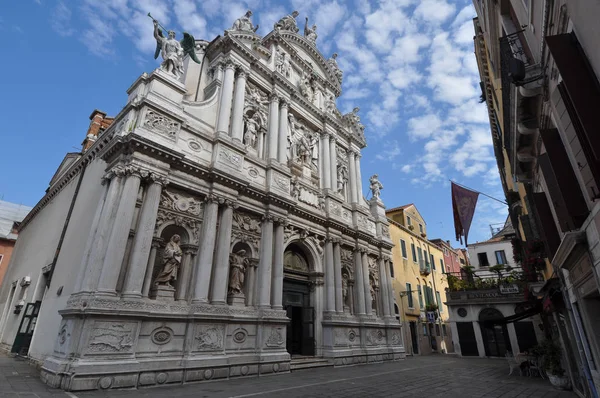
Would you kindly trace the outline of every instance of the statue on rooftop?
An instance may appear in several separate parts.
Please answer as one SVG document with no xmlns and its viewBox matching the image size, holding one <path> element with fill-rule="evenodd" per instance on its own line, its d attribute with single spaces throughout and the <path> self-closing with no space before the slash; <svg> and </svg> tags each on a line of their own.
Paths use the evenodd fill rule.
<svg viewBox="0 0 600 398">
<path fill-rule="evenodd" d="M 251 10 L 248 10 L 245 15 L 237 19 L 230 30 L 239 31 L 244 31 L 251 32 L 255 33 L 258 29 L 259 25 L 254 26 L 250 19 L 253 14 Z"/>
<path fill-rule="evenodd" d="M 279 30 L 286 31 L 291 31 L 296 34 L 299 30 L 297 26 L 296 20 L 295 18 L 299 15 L 299 11 L 293 11 L 291 14 L 283 17 L 274 25 L 274 29 Z"/>
<path fill-rule="evenodd" d="M 317 36 L 316 29 L 317 31 L 317 26 L 313 23 L 312 28 L 308 26 L 308 17 L 306 17 L 305 22 L 304 35 L 307 40 L 313 43 L 316 43 Z"/>
<path fill-rule="evenodd" d="M 379 198 L 380 196 L 380 190 L 384 188 L 380 181 L 379 182 L 378 175 L 376 174 L 372 175 L 369 180 L 370 184 L 370 188 L 372 193 L 372 197 L 375 198 Z"/>
</svg>

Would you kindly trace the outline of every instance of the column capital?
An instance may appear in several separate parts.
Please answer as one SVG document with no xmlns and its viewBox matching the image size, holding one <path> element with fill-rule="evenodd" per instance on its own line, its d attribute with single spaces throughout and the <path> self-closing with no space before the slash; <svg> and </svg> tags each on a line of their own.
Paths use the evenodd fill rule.
<svg viewBox="0 0 600 398">
<path fill-rule="evenodd" d="M 355 157 L 356 153 L 353 149 L 348 149 L 346 152 L 349 157 Z"/>
<path fill-rule="evenodd" d="M 335 143 L 337 142 L 337 138 L 336 138 L 335 134 L 330 134 L 330 138 L 329 136 L 331 142 Z"/>
<path fill-rule="evenodd" d="M 220 63 L 225 69 L 230 69 L 235 70 L 235 69 L 237 65 L 231 57 L 226 57 L 222 59 Z"/>
<path fill-rule="evenodd" d="M 152 183 L 158 184 L 162 186 L 166 186 L 169 183 L 167 175 L 163 175 L 155 172 L 150 172 L 148 178 Z"/>
<path fill-rule="evenodd" d="M 248 74 L 249 74 L 249 70 L 245 66 L 239 65 L 238 65 L 236 69 L 236 77 L 246 79 Z"/>
<path fill-rule="evenodd" d="M 261 218 L 262 221 L 273 222 L 275 221 L 275 216 L 271 214 L 264 214 Z"/>
<path fill-rule="evenodd" d="M 184 253 L 185 254 L 192 255 L 197 251 L 198 247 L 194 245 L 188 244 L 184 244 L 186 245 L 182 245 L 181 248 Z"/>
<path fill-rule="evenodd" d="M 287 217 L 273 216 L 273 221 L 277 224 L 285 227 L 288 223 L 289 221 Z"/>
<path fill-rule="evenodd" d="M 286 100 L 282 98 L 279 102 L 280 102 L 280 108 L 285 109 L 283 108 L 287 109 L 289 106 L 288 100 L 287 102 Z"/>
<path fill-rule="evenodd" d="M 134 176 L 140 178 L 145 178 L 149 177 L 150 173 L 151 172 L 147 169 L 138 165 L 134 164 L 129 164 L 124 167 L 124 175 L 130 176 Z"/>
<path fill-rule="evenodd" d="M 321 136 L 322 137 L 327 140 L 330 138 L 330 133 L 325 130 L 322 130 L 319 132 Z"/>
<path fill-rule="evenodd" d="M 279 95 L 275 92 L 271 92 L 269 95 L 269 101 L 272 103 L 277 103 L 281 100 L 280 99 Z"/>
<path fill-rule="evenodd" d="M 220 204 L 218 203 L 223 203 L 223 198 L 222 198 L 217 195 L 213 193 L 210 193 L 206 195 L 203 200 L 208 203 L 215 203 Z"/>
<path fill-rule="evenodd" d="M 230 207 L 234 209 L 236 209 L 239 207 L 238 203 L 234 200 L 230 199 L 221 199 L 223 200 L 219 202 L 221 203 L 226 207 Z"/>
</svg>

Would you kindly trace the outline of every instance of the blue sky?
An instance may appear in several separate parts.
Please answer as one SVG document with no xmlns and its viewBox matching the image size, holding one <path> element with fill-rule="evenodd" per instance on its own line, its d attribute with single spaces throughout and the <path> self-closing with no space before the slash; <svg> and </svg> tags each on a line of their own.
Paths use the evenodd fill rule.
<svg viewBox="0 0 600 398">
<path fill-rule="evenodd" d="M 88 115 L 96 108 L 115 116 L 126 102 L 126 88 L 142 73 L 152 71 L 159 64 L 153 59 L 154 41 L 148 11 L 163 24 L 180 32 L 185 29 L 199 39 L 212 40 L 248 9 L 252 9 L 254 23 L 260 24 L 259 34 L 266 34 L 280 17 L 298 9 L 301 30 L 306 16 L 318 26 L 318 48 L 327 58 L 335 51 L 344 74 L 343 92 L 337 107 L 344 113 L 359 105 L 368 144 L 362 154 L 362 176 L 365 196 L 370 175 L 378 173 L 383 185 L 382 198 L 388 208 L 414 202 L 426 220 L 429 238 L 445 238 L 458 245 L 454 238 L 449 178 L 499 198 L 503 196 L 493 152 L 486 106 L 479 103 L 479 78 L 473 50 L 473 18 L 475 13 L 470 0 L 395 0 L 391 1 L 293 0 L 288 2 L 265 0 L 233 1 L 203 0 L 21 0 L 0 8 L 0 32 L 4 39 L 0 45 L 3 61 L 0 65 L 0 112 L 2 123 L 0 127 L 1 168 L 0 199 L 32 206 L 42 197 L 49 181 L 66 152 L 79 150 L 89 123 Z M 489 238 L 489 224 L 503 222 L 507 214 L 505 206 L 481 196 L 469 236 L 472 242 Z"/>
</svg>

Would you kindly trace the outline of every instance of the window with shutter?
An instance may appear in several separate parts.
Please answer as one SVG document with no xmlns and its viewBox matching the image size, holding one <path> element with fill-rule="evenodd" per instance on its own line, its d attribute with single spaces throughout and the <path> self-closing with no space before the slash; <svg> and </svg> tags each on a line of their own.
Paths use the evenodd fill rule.
<svg viewBox="0 0 600 398">
<path fill-rule="evenodd" d="M 546 244 L 550 260 L 554 256 L 559 246 L 561 241 L 552 212 L 546 197 L 545 193 L 542 192 L 533 194 L 533 200 L 535 204 L 536 214 L 539 220 L 539 224 L 541 228 L 542 239 Z"/>
<path fill-rule="evenodd" d="M 560 227 L 563 232 L 572 231 L 574 227 L 571 219 L 568 213 L 560 190 L 547 153 L 545 153 L 538 156 L 538 164 L 542 171 L 548 190 L 549 195 L 553 206 L 555 210 Z"/>
</svg>

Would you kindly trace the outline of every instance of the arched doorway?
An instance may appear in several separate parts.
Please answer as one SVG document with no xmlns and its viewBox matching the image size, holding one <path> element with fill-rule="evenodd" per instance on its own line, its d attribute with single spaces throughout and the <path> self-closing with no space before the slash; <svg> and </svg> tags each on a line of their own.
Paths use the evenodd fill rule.
<svg viewBox="0 0 600 398">
<path fill-rule="evenodd" d="M 315 337 L 314 324 L 315 316 L 311 294 L 310 274 L 311 268 L 308 258 L 304 249 L 300 244 L 292 243 L 286 249 L 284 253 L 283 305 L 291 322 L 287 326 L 286 347 L 291 356 L 315 356 Z"/>
<path fill-rule="evenodd" d="M 502 324 L 490 322 L 491 321 L 502 319 L 504 317 L 500 311 L 494 308 L 485 308 L 479 313 L 479 318 L 486 356 L 499 357 L 504 357 L 507 352 L 512 352 L 510 341 L 506 324 Z"/>
</svg>

